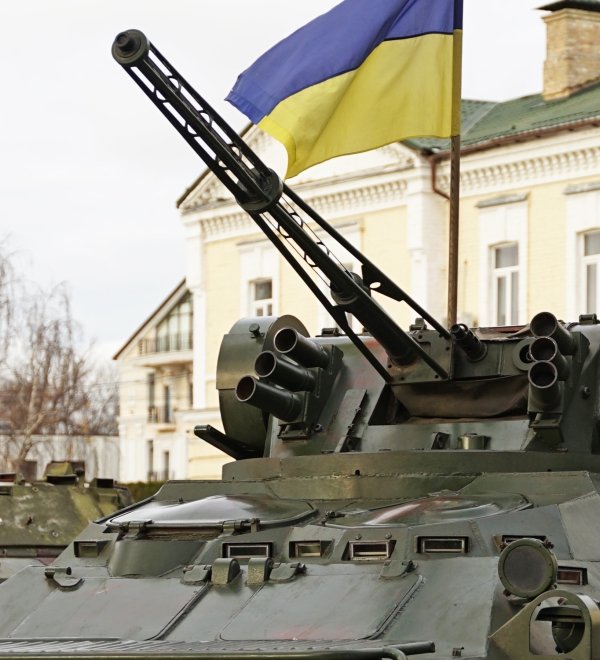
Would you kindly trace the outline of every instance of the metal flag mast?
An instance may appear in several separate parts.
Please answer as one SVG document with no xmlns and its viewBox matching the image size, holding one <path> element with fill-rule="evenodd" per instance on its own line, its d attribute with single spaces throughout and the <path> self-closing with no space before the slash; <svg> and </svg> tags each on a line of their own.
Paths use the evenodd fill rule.
<svg viewBox="0 0 600 660">
<path fill-rule="evenodd" d="M 452 327 L 457 321 L 458 264 L 459 232 L 460 180 L 461 119 L 462 55 L 462 30 L 454 32 L 453 49 L 453 133 L 451 137 L 450 158 L 450 199 L 449 222 L 448 282 L 447 323 L 448 327 Z M 455 12 L 460 12 L 461 16 L 460 24 L 462 28 L 462 0 L 455 0 Z"/>
<path fill-rule="evenodd" d="M 451 137 L 451 144 L 450 165 L 451 169 L 450 180 L 450 198 L 448 276 L 448 291 L 447 322 L 449 328 L 457 322 L 458 264 L 459 230 L 460 163 L 461 134 Z"/>
</svg>

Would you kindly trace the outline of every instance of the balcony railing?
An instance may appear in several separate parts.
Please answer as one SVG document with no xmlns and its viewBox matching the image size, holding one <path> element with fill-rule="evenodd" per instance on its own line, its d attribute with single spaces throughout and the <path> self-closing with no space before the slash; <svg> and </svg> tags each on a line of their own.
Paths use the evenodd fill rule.
<svg viewBox="0 0 600 660">
<path fill-rule="evenodd" d="M 145 355 L 155 353 L 169 352 L 173 351 L 190 350 L 193 348 L 192 333 L 179 333 L 177 334 L 169 335 L 162 337 L 143 339 L 139 340 L 138 345 L 138 349 L 139 355 Z"/>
<path fill-rule="evenodd" d="M 173 413 L 172 409 L 161 406 L 148 406 L 148 423 L 168 424 L 174 421 L 173 417 Z"/>
</svg>

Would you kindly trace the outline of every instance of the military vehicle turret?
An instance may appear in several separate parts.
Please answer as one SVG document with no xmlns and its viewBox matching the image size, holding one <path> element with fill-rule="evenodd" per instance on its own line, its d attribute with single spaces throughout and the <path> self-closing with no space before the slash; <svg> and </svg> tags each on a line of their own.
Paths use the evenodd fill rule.
<svg viewBox="0 0 600 660">
<path fill-rule="evenodd" d="M 310 339 L 301 321 L 293 317 L 243 319 L 234 324 L 221 345 L 217 376 L 223 431 L 200 425 L 194 432 L 234 457 L 218 482 L 170 481 L 151 499 L 90 525 L 49 568 L 30 567 L 0 586 L 0 657 L 133 657 L 309 660 L 404 658 L 418 653 L 427 658 L 567 658 L 580 660 L 600 657 L 600 436 L 600 327 L 594 315 L 566 324 L 543 311 L 522 328 L 444 328 L 281 181 L 137 30 L 117 35 L 112 54 L 244 208 L 334 318 L 338 328 Z M 373 290 L 410 305 L 418 319 L 406 332 L 372 298 Z M 362 263 L 362 274 L 349 273 L 315 235 L 316 226 Z M 333 304 L 311 277 L 319 274 L 331 284 Z M 359 318 L 366 331 L 354 333 L 346 314 Z"/>
<path fill-rule="evenodd" d="M 69 461 L 55 461 L 48 464 L 41 480 L 27 479 L 17 473 L 0 473 L 0 583 L 27 565 L 49 566 L 77 535 L 93 520 L 108 515 L 133 503 L 128 489 L 116 485 L 113 479 L 94 479 L 89 484 L 84 482 L 82 473 Z"/>
</svg>

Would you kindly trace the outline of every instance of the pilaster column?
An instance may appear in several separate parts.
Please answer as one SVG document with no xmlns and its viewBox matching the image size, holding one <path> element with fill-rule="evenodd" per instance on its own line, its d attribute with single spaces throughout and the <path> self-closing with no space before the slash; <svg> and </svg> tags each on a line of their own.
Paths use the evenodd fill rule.
<svg viewBox="0 0 600 660">
<path fill-rule="evenodd" d="M 423 160 L 416 163 L 416 168 L 409 174 L 406 194 L 407 216 L 407 244 L 410 262 L 410 288 L 408 293 L 433 316 L 442 324 L 446 324 L 447 300 L 448 202 L 431 189 L 431 169 L 429 163 Z"/>
<path fill-rule="evenodd" d="M 206 405 L 206 299 L 204 265 L 204 239 L 201 222 L 197 219 L 184 217 L 185 240 L 186 284 L 192 295 L 193 315 L 193 406 L 195 410 L 202 410 Z"/>
</svg>

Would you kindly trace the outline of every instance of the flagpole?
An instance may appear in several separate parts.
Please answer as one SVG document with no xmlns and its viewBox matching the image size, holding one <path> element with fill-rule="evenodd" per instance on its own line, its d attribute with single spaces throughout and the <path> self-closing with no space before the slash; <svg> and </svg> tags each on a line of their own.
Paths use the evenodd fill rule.
<svg viewBox="0 0 600 660">
<path fill-rule="evenodd" d="M 450 181 L 450 203 L 449 236 L 448 281 L 448 304 L 447 311 L 448 327 L 454 325 L 457 321 L 458 266 L 459 211 L 460 183 L 460 159 L 461 137 L 460 134 L 451 137 L 451 147 L 450 162 L 451 166 Z"/>
<path fill-rule="evenodd" d="M 458 271 L 459 245 L 459 216 L 460 182 L 461 120 L 462 93 L 462 34 L 463 0 L 454 0 L 454 12 L 455 26 L 453 44 L 452 134 L 451 139 L 450 164 L 450 207 L 449 228 L 448 287 L 447 314 L 448 328 L 457 323 Z"/>
</svg>

